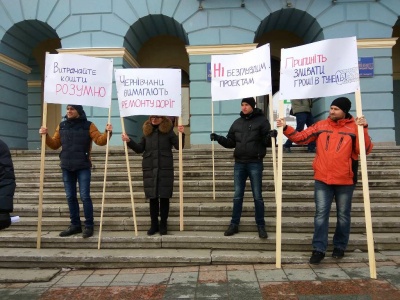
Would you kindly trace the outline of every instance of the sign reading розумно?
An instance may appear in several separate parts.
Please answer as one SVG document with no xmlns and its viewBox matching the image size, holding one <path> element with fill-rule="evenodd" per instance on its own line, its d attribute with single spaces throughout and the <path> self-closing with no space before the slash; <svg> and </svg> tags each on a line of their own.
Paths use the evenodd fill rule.
<svg viewBox="0 0 400 300">
<path fill-rule="evenodd" d="M 96 58 L 81 55 L 69 54 L 46 54 L 44 93 L 44 101 L 47 103 L 70 104 L 74 104 L 99 107 L 109 108 L 111 104 L 112 86 L 112 77 L 113 59 Z"/>
</svg>

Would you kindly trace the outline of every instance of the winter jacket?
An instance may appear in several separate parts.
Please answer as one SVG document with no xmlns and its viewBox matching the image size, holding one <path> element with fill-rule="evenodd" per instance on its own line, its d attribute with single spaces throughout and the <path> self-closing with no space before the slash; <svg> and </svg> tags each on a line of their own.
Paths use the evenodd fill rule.
<svg viewBox="0 0 400 300">
<path fill-rule="evenodd" d="M 179 139 L 173 130 L 173 126 L 171 120 L 164 116 L 161 122 L 158 126 L 153 126 L 150 120 L 146 121 L 143 126 L 143 133 L 144 135 L 138 144 L 131 139 L 127 144 L 127 146 L 137 153 L 143 153 L 142 167 L 143 175 L 143 181 L 145 197 L 149 199 L 160 198 L 171 198 L 173 193 L 174 173 L 173 158 L 172 147 L 179 150 Z M 182 134 L 182 148 L 184 145 L 184 134 Z"/>
<path fill-rule="evenodd" d="M 312 104 L 312 99 L 300 99 L 298 100 L 291 100 L 291 108 L 293 112 L 293 115 L 297 114 L 295 113 L 306 112 L 311 112 Z"/>
<path fill-rule="evenodd" d="M 13 164 L 10 151 L 6 143 L 0 140 L 0 212 L 13 212 L 13 198 L 16 186 L 15 181 L 15 176 L 14 171 Z"/>
<path fill-rule="evenodd" d="M 53 137 L 46 135 L 46 144 L 52 149 L 57 149 L 62 145 L 62 149 L 60 153 L 60 165 L 62 169 L 73 171 L 90 168 L 91 166 L 91 155 L 92 141 L 101 146 L 107 144 L 107 132 L 101 133 L 93 123 L 87 120 L 85 112 L 79 118 L 73 119 L 69 119 L 65 117 L 65 121 L 61 122 L 57 128 Z"/>
<path fill-rule="evenodd" d="M 298 133 L 293 127 L 287 126 L 283 133 L 292 141 L 299 144 L 307 144 L 312 141 L 316 141 L 316 155 L 313 163 L 314 175 L 314 179 L 330 185 L 351 185 L 357 182 L 358 157 L 359 153 L 358 129 L 354 119 L 350 114 L 348 118 L 342 119 L 336 122 L 331 120 L 329 117 L 325 120 L 320 121 Z M 368 128 L 364 128 L 364 132 L 366 155 L 372 151 L 373 145 L 368 134 Z"/>
<path fill-rule="evenodd" d="M 219 136 L 217 142 L 225 148 L 235 148 L 234 153 L 235 162 L 244 163 L 258 162 L 262 161 L 266 154 L 266 147 L 270 145 L 270 138 L 269 134 L 271 126 L 268 120 L 259 108 L 255 108 L 252 113 L 246 115 L 241 112 L 240 114 L 240 118 L 236 119 L 231 126 L 226 137 Z"/>
</svg>

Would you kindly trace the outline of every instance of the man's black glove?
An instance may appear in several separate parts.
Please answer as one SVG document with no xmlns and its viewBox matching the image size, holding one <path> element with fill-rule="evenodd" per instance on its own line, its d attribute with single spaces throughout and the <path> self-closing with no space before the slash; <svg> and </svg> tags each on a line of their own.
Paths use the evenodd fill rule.
<svg viewBox="0 0 400 300">
<path fill-rule="evenodd" d="M 220 136 L 215 133 L 211 133 L 210 136 L 210 140 L 213 141 L 218 141 L 218 140 Z"/>
<path fill-rule="evenodd" d="M 272 137 L 275 138 L 276 138 L 278 134 L 277 130 L 273 129 L 275 130 L 270 130 L 268 135 L 272 138 Z"/>
<path fill-rule="evenodd" d="M 6 229 L 7 228 L 11 225 L 11 220 L 10 216 L 8 212 L 0 212 L 0 230 Z"/>
</svg>

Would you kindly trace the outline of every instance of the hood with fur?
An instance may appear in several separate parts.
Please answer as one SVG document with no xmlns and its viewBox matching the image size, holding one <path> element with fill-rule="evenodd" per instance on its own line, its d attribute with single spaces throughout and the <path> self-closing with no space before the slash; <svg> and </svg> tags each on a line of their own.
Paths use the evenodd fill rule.
<svg viewBox="0 0 400 300">
<path fill-rule="evenodd" d="M 165 134 L 169 132 L 172 129 L 173 125 L 170 119 L 164 116 L 163 115 L 161 123 L 157 126 L 160 132 Z M 154 127 L 151 123 L 150 116 L 149 118 L 143 125 L 143 134 L 146 136 L 148 136 L 152 134 L 154 130 L 155 126 Z"/>
</svg>

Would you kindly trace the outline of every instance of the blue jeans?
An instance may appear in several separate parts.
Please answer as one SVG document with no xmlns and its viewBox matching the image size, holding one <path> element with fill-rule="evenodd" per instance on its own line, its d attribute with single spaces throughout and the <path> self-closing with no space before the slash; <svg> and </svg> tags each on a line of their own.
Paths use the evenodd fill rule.
<svg viewBox="0 0 400 300">
<path fill-rule="evenodd" d="M 235 162 L 234 169 L 234 185 L 235 189 L 233 201 L 233 208 L 231 224 L 239 225 L 242 212 L 243 203 L 243 199 L 247 177 L 248 178 L 249 176 L 254 200 L 255 212 L 255 218 L 257 226 L 265 226 L 264 213 L 264 202 L 262 196 L 262 180 L 263 164 L 262 162 L 250 163 L 239 163 Z"/>
<path fill-rule="evenodd" d="M 81 227 L 79 203 L 77 197 L 77 182 L 79 183 L 79 187 L 80 197 L 83 204 L 83 207 L 85 219 L 84 223 L 86 227 L 94 227 L 93 214 L 93 206 L 90 194 L 91 170 L 88 168 L 75 171 L 69 171 L 65 169 L 62 169 L 63 181 L 70 214 L 71 226 L 76 227 Z"/>
<path fill-rule="evenodd" d="M 329 214 L 334 197 L 336 202 L 337 220 L 335 232 L 333 238 L 333 246 L 342 250 L 345 250 L 348 244 L 350 232 L 351 220 L 350 212 L 351 213 L 352 198 L 355 187 L 355 185 L 328 185 L 320 181 L 315 181 L 315 190 L 314 192 L 316 209 L 314 221 L 314 233 L 312 245 L 313 249 L 324 253 L 326 252 L 328 243 L 329 219 Z"/>
<path fill-rule="evenodd" d="M 295 118 L 296 116 L 296 131 L 300 132 L 305 129 L 304 128 L 306 124 L 308 127 L 314 124 L 314 119 L 311 113 L 305 112 L 298 112 L 300 113 L 296 113 Z M 315 142 L 312 142 L 308 144 L 308 150 L 310 151 L 314 151 L 316 146 Z M 290 148 L 292 146 L 293 142 L 288 139 L 283 146 L 286 148 Z"/>
</svg>

